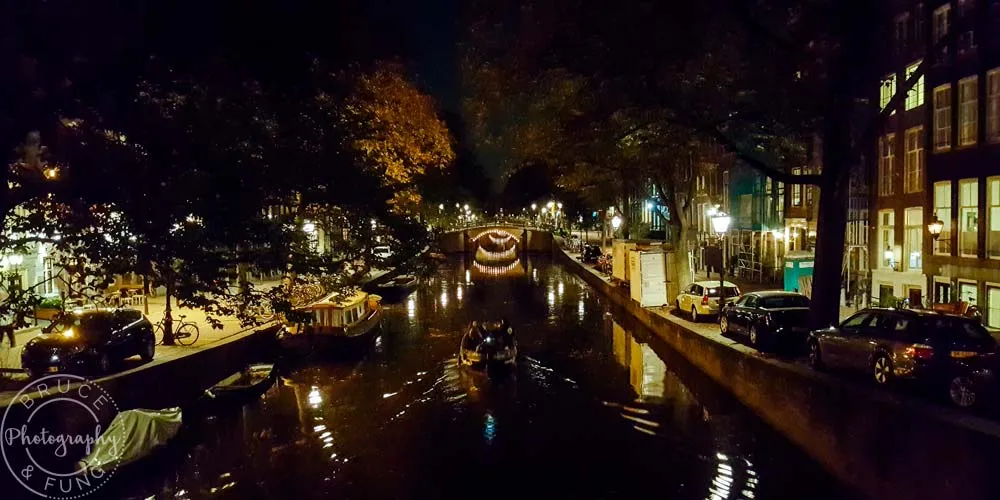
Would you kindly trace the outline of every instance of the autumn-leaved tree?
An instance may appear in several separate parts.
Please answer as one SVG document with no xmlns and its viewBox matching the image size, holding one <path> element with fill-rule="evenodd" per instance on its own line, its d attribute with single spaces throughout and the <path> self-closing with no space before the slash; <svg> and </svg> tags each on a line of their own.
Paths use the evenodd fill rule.
<svg viewBox="0 0 1000 500">
<path fill-rule="evenodd" d="M 384 184 L 395 193 L 393 203 L 398 212 L 415 214 L 421 198 L 415 184 L 424 175 L 447 167 L 455 158 L 451 136 L 445 124 L 440 118 L 433 98 L 419 90 L 407 77 L 402 65 L 380 62 L 372 70 L 360 73 L 351 77 L 349 93 L 338 109 L 339 120 L 349 149 L 361 165 L 383 177 Z"/>
</svg>

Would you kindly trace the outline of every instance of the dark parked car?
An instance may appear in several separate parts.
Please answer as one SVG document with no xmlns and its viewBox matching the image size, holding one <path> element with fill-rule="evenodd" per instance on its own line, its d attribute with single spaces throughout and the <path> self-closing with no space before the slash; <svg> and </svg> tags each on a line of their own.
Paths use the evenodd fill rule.
<svg viewBox="0 0 1000 500">
<path fill-rule="evenodd" d="M 900 378 L 914 379 L 931 384 L 946 384 L 951 401 L 960 406 L 970 406 L 975 403 L 977 394 L 990 384 L 996 367 L 996 341 L 979 322 L 972 318 L 925 310 L 885 309 L 876 308 L 863 310 L 846 319 L 840 326 L 811 332 L 808 344 L 809 362 L 814 368 L 833 367 L 870 373 L 878 384 L 885 384 Z"/>
<path fill-rule="evenodd" d="M 96 368 L 103 373 L 109 373 L 117 362 L 136 354 L 144 361 L 152 360 L 155 352 L 155 342 L 152 325 L 140 311 L 128 309 L 97 309 L 64 314 L 43 330 L 43 334 L 28 341 L 22 352 L 22 366 L 32 378 L 48 372 L 72 370 L 80 368 Z"/>
<path fill-rule="evenodd" d="M 802 294 L 782 291 L 763 291 L 744 294 L 734 302 L 727 303 L 720 313 L 720 329 L 723 334 L 734 333 L 746 335 L 753 346 L 760 349 L 783 347 L 801 348 L 809 334 L 808 321 L 809 299 Z"/>
<path fill-rule="evenodd" d="M 596 263 L 602 254 L 601 246 L 589 244 L 584 247 L 582 255 L 581 260 L 586 263 Z"/>
</svg>

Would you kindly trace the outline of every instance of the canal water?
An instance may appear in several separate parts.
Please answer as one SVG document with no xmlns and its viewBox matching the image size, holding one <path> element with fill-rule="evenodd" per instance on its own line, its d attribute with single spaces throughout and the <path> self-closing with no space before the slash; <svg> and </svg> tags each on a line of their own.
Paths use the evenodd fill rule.
<svg viewBox="0 0 1000 500">
<path fill-rule="evenodd" d="M 262 498 L 638 498 L 633 495 L 690 499 L 854 498 L 823 469 L 685 361 L 617 311 L 572 273 L 544 258 L 531 258 L 503 266 L 483 266 L 464 259 L 445 262 L 410 296 L 388 307 L 383 330 L 364 355 L 345 359 L 319 359 L 286 375 L 258 404 L 206 423 L 198 442 L 179 459 L 154 464 L 116 478 L 102 494 L 120 498 Z M 456 366 L 456 354 L 463 331 L 471 321 L 505 317 L 515 327 L 521 354 L 516 370 L 508 377 L 495 381 Z"/>
</svg>

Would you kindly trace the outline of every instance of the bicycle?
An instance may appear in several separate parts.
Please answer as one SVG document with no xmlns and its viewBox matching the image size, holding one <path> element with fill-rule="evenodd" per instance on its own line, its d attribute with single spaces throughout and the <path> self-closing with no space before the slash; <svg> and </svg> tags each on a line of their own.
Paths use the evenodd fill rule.
<svg viewBox="0 0 1000 500">
<path fill-rule="evenodd" d="M 183 320 L 186 315 L 178 315 L 179 320 L 173 321 L 173 338 L 178 345 L 185 346 L 189 346 L 195 343 L 198 339 L 200 335 L 200 330 L 196 323 Z M 157 345 L 163 345 L 164 329 L 164 320 L 162 319 L 153 325 Z"/>
</svg>

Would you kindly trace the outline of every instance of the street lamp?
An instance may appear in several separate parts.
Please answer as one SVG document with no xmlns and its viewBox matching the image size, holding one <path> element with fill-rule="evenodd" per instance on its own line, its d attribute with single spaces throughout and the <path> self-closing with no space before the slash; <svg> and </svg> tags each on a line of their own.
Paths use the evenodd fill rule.
<svg viewBox="0 0 1000 500">
<path fill-rule="evenodd" d="M 463 207 L 466 212 L 468 212 L 470 208 L 468 204 L 465 204 Z"/>
<path fill-rule="evenodd" d="M 549 209 L 553 208 L 553 207 L 555 203 L 553 201 L 549 201 L 546 205 Z"/>
<path fill-rule="evenodd" d="M 719 271 L 720 277 L 720 309 L 725 306 L 726 300 L 726 295 L 724 275 L 725 269 L 725 254 L 723 240 L 728 230 L 732 220 L 729 215 L 713 207 L 713 213 L 711 216 L 712 227 L 719 239 L 720 255 L 721 266 Z"/>
<path fill-rule="evenodd" d="M 620 216 L 616 215 L 611 219 L 611 223 L 613 230 L 617 232 L 619 228 L 620 228 L 622 224 L 622 220 Z"/>
<path fill-rule="evenodd" d="M 557 207 L 561 210 L 563 207 L 563 203 L 559 202 L 558 204 L 557 202 Z"/>
<path fill-rule="evenodd" d="M 934 220 L 927 226 L 930 233 L 933 239 L 936 240 L 939 238 L 941 233 L 943 229 L 944 223 L 939 219 L 935 216 Z"/>
<path fill-rule="evenodd" d="M 532 203 L 531 205 L 531 209 L 534 211 L 537 210 L 537 205 L 536 203 Z"/>
</svg>

